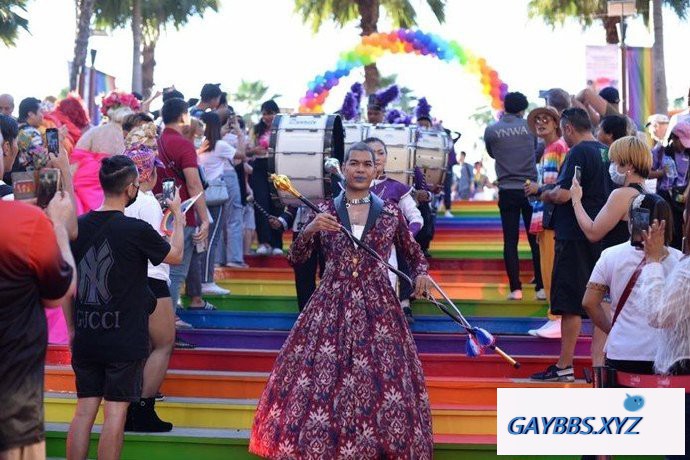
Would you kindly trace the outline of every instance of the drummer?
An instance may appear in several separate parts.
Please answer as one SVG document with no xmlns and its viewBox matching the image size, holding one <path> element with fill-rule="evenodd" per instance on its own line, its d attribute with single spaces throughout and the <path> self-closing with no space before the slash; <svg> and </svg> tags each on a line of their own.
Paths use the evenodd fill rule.
<svg viewBox="0 0 690 460">
<path fill-rule="evenodd" d="M 399 96 L 400 91 L 397 85 L 393 85 L 385 89 L 374 94 L 369 95 L 367 109 L 367 118 L 369 123 L 373 125 L 384 123 L 386 107 Z"/>
<path fill-rule="evenodd" d="M 376 158 L 377 178 L 372 182 L 371 191 L 385 201 L 392 201 L 398 205 L 406 218 L 411 233 L 415 235 L 420 231 L 424 223 L 422 216 L 412 195 L 414 188 L 386 176 L 385 169 L 387 154 L 387 150 L 384 142 L 377 138 L 371 137 L 364 140 L 372 149 Z M 410 305 L 410 298 L 413 291 L 411 286 L 401 280 L 400 297 L 402 307 L 409 324 L 414 322 Z M 398 263 L 395 247 L 393 247 L 389 260 L 391 264 L 409 276 L 409 272 L 405 270 L 406 267 Z M 389 277 L 394 288 L 397 283 L 397 276 L 389 271 Z"/>
<path fill-rule="evenodd" d="M 423 173 L 418 167 L 414 167 L 414 179 L 415 197 L 417 201 L 419 210 L 424 220 L 424 225 L 415 238 L 422 248 L 426 257 L 430 257 L 429 250 L 431 241 L 435 232 L 436 215 L 437 209 L 435 196 L 431 187 L 427 184 Z M 425 97 L 421 97 L 415 110 L 416 123 L 419 129 L 430 130 L 439 128 L 433 126 L 432 119 L 430 111 L 431 107 L 428 103 Z"/>
</svg>

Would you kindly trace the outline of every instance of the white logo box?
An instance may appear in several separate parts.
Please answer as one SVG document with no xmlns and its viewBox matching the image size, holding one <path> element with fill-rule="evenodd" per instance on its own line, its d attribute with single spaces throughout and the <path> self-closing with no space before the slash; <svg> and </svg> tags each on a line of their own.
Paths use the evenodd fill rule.
<svg viewBox="0 0 690 460">
<path fill-rule="evenodd" d="M 685 455 L 685 394 L 683 388 L 625 388 L 607 389 L 571 388 L 525 388 L 519 389 L 499 388 L 497 396 L 497 455 Z"/>
</svg>

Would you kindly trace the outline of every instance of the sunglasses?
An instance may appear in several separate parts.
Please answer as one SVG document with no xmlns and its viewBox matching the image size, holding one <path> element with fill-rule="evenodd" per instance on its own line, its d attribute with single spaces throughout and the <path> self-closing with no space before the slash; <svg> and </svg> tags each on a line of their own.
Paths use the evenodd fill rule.
<svg viewBox="0 0 690 460">
<path fill-rule="evenodd" d="M 554 119 L 550 117 L 545 115 L 540 115 L 535 117 L 535 123 L 542 124 L 547 124 L 548 122 L 553 120 Z"/>
</svg>

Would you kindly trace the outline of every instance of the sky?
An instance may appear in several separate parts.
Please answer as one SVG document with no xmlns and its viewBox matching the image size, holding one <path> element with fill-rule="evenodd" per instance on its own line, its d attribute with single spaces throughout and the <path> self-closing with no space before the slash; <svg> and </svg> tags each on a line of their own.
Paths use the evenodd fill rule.
<svg viewBox="0 0 690 460">
<path fill-rule="evenodd" d="M 174 85 L 188 97 L 196 97 L 204 82 L 220 82 L 230 95 L 242 80 L 262 80 L 270 86 L 269 92 L 283 95 L 278 101 L 280 107 L 295 107 L 306 90 L 307 82 L 334 65 L 339 53 L 355 46 L 359 41 L 359 30 L 354 23 L 343 28 L 327 23 L 317 35 L 294 13 L 292 0 L 222 0 L 219 13 L 207 13 L 203 19 L 195 18 L 181 30 L 170 29 L 163 33 L 157 45 L 155 79 L 158 88 Z M 447 0 L 446 23 L 439 25 L 423 0 L 411 0 L 417 6 L 419 28 L 426 32 L 433 32 L 448 40 L 456 40 L 464 47 L 485 58 L 512 90 L 520 90 L 539 105 L 538 91 L 558 86 L 575 93 L 585 86 L 585 45 L 604 45 L 604 30 L 597 25 L 585 31 L 573 21 L 553 30 L 539 19 L 527 18 L 527 0 Z M 73 0 L 31 0 L 26 15 L 29 20 L 30 33 L 21 32 L 16 48 L 0 47 L 0 92 L 13 94 L 17 102 L 27 96 L 43 97 L 57 94 L 68 85 L 68 62 L 73 55 L 75 14 Z M 480 130 L 469 117 L 477 108 L 488 104 L 480 92 L 479 82 L 457 63 L 445 63 L 429 57 L 388 55 L 377 62 L 382 75 L 397 74 L 399 84 L 409 87 L 417 97 L 427 97 L 435 117 L 442 120 L 445 126 L 464 133 L 459 147 L 468 151 L 471 161 Z M 664 11 L 666 69 L 670 100 L 686 95 L 689 81 L 685 60 L 686 44 L 690 35 L 690 25 L 678 20 L 670 10 Z M 129 89 L 131 80 L 131 31 L 127 29 L 91 38 L 90 46 L 98 51 L 95 65 L 98 69 L 115 76 L 118 88 Z M 359 69 L 340 82 L 325 104 L 326 111 L 337 111 L 351 83 L 363 80 L 363 70 Z M 640 19 L 632 19 L 628 31 L 628 46 L 652 46 L 653 36 Z M 379 23 L 379 31 L 391 30 L 390 22 L 384 15 Z"/>
</svg>

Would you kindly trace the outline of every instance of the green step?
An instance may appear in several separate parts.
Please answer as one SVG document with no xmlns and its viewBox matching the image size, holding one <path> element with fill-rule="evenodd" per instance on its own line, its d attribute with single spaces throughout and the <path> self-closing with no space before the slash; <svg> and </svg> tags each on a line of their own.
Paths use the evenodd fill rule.
<svg viewBox="0 0 690 460">
<path fill-rule="evenodd" d="M 172 432 L 160 434 L 126 434 L 121 460 L 161 459 L 172 460 L 239 460 L 260 458 L 248 453 L 248 443 L 249 431 L 243 430 L 176 429 Z M 434 452 L 434 460 L 480 460 L 489 459 L 508 460 L 531 459 L 539 460 L 562 459 L 580 459 L 580 456 L 497 456 L 496 446 L 491 444 L 445 443 L 435 443 Z M 47 456 L 53 458 L 64 458 L 66 454 L 66 440 L 67 424 L 46 424 L 46 446 Z M 88 458 L 96 458 L 98 437 L 98 433 L 91 433 Z M 616 460 L 655 460 L 664 458 L 660 456 L 615 456 Z M 94 431 L 100 432 L 100 426 L 95 426 Z"/>
<path fill-rule="evenodd" d="M 456 306 L 467 316 L 496 317 L 545 317 L 548 308 L 546 302 L 526 300 L 519 301 L 495 300 L 454 300 Z M 297 311 L 297 301 L 295 296 L 270 296 L 231 295 L 227 296 L 203 296 L 219 310 L 230 311 L 277 312 L 284 313 Z M 444 315 L 439 309 L 427 301 L 419 301 L 413 302 L 413 313 L 423 315 Z M 189 304 L 189 298 L 183 298 L 184 306 Z"/>
<path fill-rule="evenodd" d="M 499 249 L 483 249 L 479 248 L 471 249 L 433 249 L 433 242 L 430 251 L 432 257 L 444 259 L 482 259 L 503 260 L 503 252 L 502 247 Z M 531 253 L 529 248 L 522 248 L 518 247 L 518 254 L 520 259 L 528 260 L 531 259 Z"/>
</svg>

